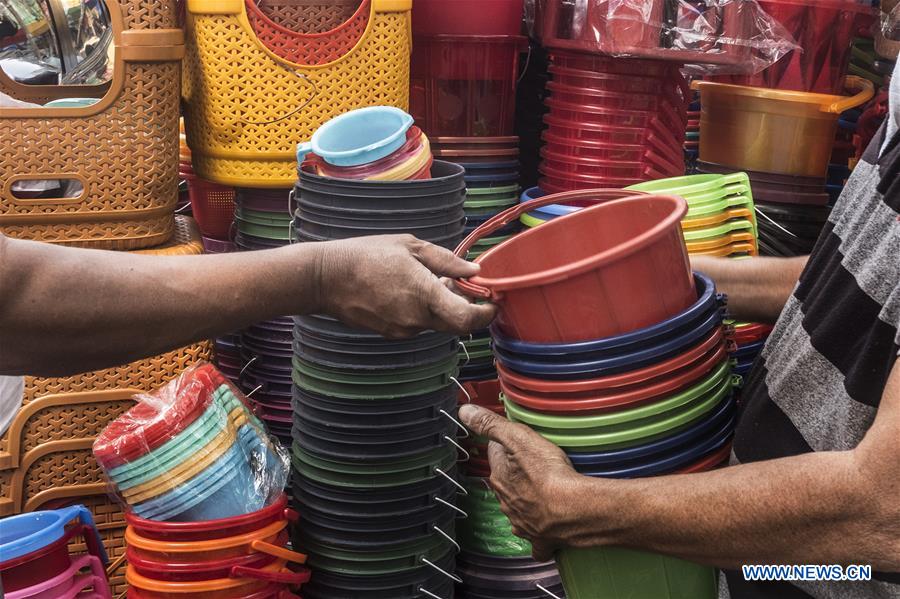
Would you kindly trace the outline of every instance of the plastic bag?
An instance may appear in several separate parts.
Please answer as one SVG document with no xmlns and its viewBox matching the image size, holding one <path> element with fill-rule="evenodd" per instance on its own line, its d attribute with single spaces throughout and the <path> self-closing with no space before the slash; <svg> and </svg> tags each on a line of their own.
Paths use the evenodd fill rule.
<svg viewBox="0 0 900 599">
<path fill-rule="evenodd" d="M 875 32 L 875 47 L 877 55 L 881 58 L 895 62 L 900 51 L 900 4 L 893 3 L 892 7 L 886 7 L 883 2 L 882 9 L 889 8 L 891 12 L 880 12 L 880 25 Z"/>
<path fill-rule="evenodd" d="M 689 72 L 696 74 L 742 74 L 759 72 L 798 47 L 790 33 L 775 19 L 765 12 L 755 0 L 527 0 L 526 15 L 531 33 L 550 49 L 570 50 L 616 56 L 675 61 L 687 64 Z"/>
<path fill-rule="evenodd" d="M 289 456 L 276 439 L 269 437 L 264 425 L 251 411 L 244 396 L 213 365 L 202 363 L 188 369 L 177 378 L 153 393 L 136 396 L 138 404 L 106 427 L 94 442 L 93 451 L 117 498 L 138 516 L 150 520 L 193 521 L 215 520 L 257 511 L 277 500 L 284 490 L 289 470 Z"/>
</svg>

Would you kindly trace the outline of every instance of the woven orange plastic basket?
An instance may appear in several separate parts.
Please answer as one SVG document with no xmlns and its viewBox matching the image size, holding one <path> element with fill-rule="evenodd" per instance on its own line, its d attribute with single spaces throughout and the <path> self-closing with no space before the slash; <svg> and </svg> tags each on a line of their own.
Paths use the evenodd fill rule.
<svg viewBox="0 0 900 599">
<path fill-rule="evenodd" d="M 0 77 L 0 91 L 20 100 L 37 103 L 61 97 L 95 96 L 100 101 L 90 106 L 63 108 L 0 108 L 0 206 L 0 231 L 8 236 L 73 245 L 121 249 L 144 248 L 168 242 L 174 231 L 173 213 L 177 200 L 177 177 L 180 64 L 184 53 L 183 32 L 178 27 L 175 1 L 149 2 L 142 0 L 107 1 L 112 21 L 114 76 L 108 85 L 90 87 L 36 86 L 22 85 L 4 76 Z M 78 197 L 29 199 L 13 192 L 19 182 L 37 180 L 78 181 L 83 190 Z"/>
</svg>

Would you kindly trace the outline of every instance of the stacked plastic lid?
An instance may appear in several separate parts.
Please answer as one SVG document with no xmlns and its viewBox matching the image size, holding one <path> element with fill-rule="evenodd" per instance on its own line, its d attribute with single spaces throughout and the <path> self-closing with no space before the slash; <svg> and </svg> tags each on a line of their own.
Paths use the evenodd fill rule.
<svg viewBox="0 0 900 599">
<path fill-rule="evenodd" d="M 263 424 L 253 414 L 241 393 L 211 364 L 201 364 L 187 370 L 176 379 L 152 394 L 139 396 L 136 406 L 105 427 L 93 445 L 94 455 L 122 503 L 138 516 L 151 520 L 189 522 L 210 520 L 246 514 L 265 507 L 281 494 L 287 479 L 287 458 L 277 441 L 270 439 Z"/>
<path fill-rule="evenodd" d="M 466 494 L 460 498 L 460 506 L 468 516 L 458 524 L 458 539 L 461 549 L 457 562 L 457 574 L 462 581 L 457 587 L 457 597 L 490 597 L 494 599 L 532 597 L 563 597 L 564 593 L 555 563 L 538 563 L 531 558 L 532 549 L 529 542 L 513 535 L 510 520 L 502 513 L 498 500 L 487 484 L 490 471 L 487 455 L 487 440 L 471 436 L 461 440 L 469 459 L 460 465 Z M 459 397 L 461 403 L 474 403 L 505 416 L 500 396 L 499 381 L 493 380 L 465 383 Z"/>
<path fill-rule="evenodd" d="M 90 511 L 82 505 L 76 505 L 64 509 L 32 512 L 4 518 L 0 527 L 0 567 L 4 596 L 9 599 L 76 597 L 83 599 L 112 599 L 105 572 L 108 559 Z M 70 552 L 69 543 L 83 541 L 88 553 L 74 554 Z"/>
<path fill-rule="evenodd" d="M 456 522 L 461 513 L 455 504 L 462 485 L 456 480 L 458 425 L 455 418 L 457 400 L 458 338 L 444 333 L 424 332 L 410 339 L 390 340 L 369 331 L 351 328 L 328 316 L 314 315 L 294 318 L 292 492 L 301 518 L 294 534 L 294 547 L 308 554 L 313 575 L 303 594 L 311 599 L 356 596 L 380 596 L 400 599 L 426 596 L 451 597 L 455 582 Z M 464 225 L 463 204 L 466 198 L 463 167 L 435 160 L 431 179 L 388 181 L 336 179 L 317 175 L 308 160 L 301 169 L 296 192 L 295 238 L 303 242 L 350 238 L 380 233 L 407 233 L 452 248 L 461 239 Z"/>
<path fill-rule="evenodd" d="M 676 64 L 647 60 L 625 60 L 554 49 L 550 54 L 551 62 L 549 69 L 552 79 L 546 86 L 550 96 L 545 102 L 549 110 L 544 119 L 547 127 L 543 134 L 544 146 L 541 151 L 540 185 L 547 193 L 590 188 L 620 188 L 651 179 L 684 175 L 683 145 L 688 101 L 688 87 Z"/>
<path fill-rule="evenodd" d="M 638 196 L 604 201 L 553 220 L 507 242 L 480 257 L 481 274 L 459 284 L 463 290 L 475 296 L 490 295 L 498 304 L 499 314 L 491 329 L 505 409 L 509 419 L 526 424 L 565 450 L 578 472 L 595 477 L 632 478 L 704 470 L 717 466 L 729 457 L 735 417 L 732 376 L 721 300 L 709 278 L 691 272 L 679 222 L 687 211 L 686 201 L 675 196 Z M 634 597 L 662 596 L 653 585 L 668 579 L 685 596 L 706 597 L 715 587 L 715 570 L 697 565 L 639 552 L 626 572 L 608 566 L 622 556 L 621 549 L 561 550 L 557 559 L 567 597 L 595 598 L 604 594 L 597 581 L 626 589 Z M 559 194 L 520 205 L 470 237 L 456 251 L 463 252 L 478 235 L 491 235 L 491 229 L 545 205 L 564 203 L 574 194 Z M 631 580 L 621 587 L 619 581 L 642 569 L 646 587 Z M 564 245 L 566 253 L 551 250 Z"/>
<path fill-rule="evenodd" d="M 310 573 L 303 565 L 307 556 L 288 549 L 288 524 L 298 517 L 287 506 L 287 497 L 282 494 L 269 505 L 251 513 L 221 519 L 198 522 L 162 522 L 144 519 L 126 511 L 126 548 L 128 596 L 140 599 L 161 599 L 165 597 L 232 597 L 266 599 L 297 599 L 296 595 L 291 592 L 310 579 Z"/>
<path fill-rule="evenodd" d="M 687 122 L 684 146 L 685 157 L 687 164 L 689 170 L 693 168 L 699 155 L 700 120 L 701 110 L 699 98 L 699 94 L 695 92 L 691 103 L 688 108 L 687 115 Z"/>
</svg>

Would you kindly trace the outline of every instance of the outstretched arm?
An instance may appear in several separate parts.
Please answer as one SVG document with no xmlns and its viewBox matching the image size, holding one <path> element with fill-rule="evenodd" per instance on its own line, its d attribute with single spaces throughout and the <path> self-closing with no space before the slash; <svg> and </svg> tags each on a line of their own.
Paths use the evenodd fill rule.
<svg viewBox="0 0 900 599">
<path fill-rule="evenodd" d="M 426 328 L 463 333 L 485 326 L 493 316 L 494 307 L 472 305 L 445 287 L 437 276 L 464 277 L 478 273 L 478 266 L 455 257 L 451 252 L 408 236 L 378 236 L 337 242 L 305 243 L 272 250 L 205 256 L 153 256 L 63 247 L 0 237 L 0 374 L 65 375 L 121 364 L 240 329 L 252 323 L 284 315 L 323 312 L 340 318 L 351 325 L 368 328 L 389 336 L 408 336 Z"/>
<path fill-rule="evenodd" d="M 514 532 L 533 541 L 537 559 L 548 559 L 557 547 L 618 545 L 654 551 L 729 569 L 744 564 L 834 563 L 872 565 L 875 570 L 900 571 L 900 363 L 893 369 L 876 420 L 859 446 L 852 451 L 815 453 L 721 469 L 713 472 L 628 480 L 590 478 L 579 475 L 571 467 L 565 454 L 524 425 L 514 424 L 486 410 L 469 405 L 460 409 L 460 417 L 474 432 L 490 438 L 491 483 L 514 527 Z"/>
<path fill-rule="evenodd" d="M 694 269 L 710 276 L 716 284 L 717 290 L 728 295 L 728 310 L 734 318 L 746 321 L 768 323 L 775 323 L 791 294 L 807 261 L 807 257 L 787 258 L 775 258 L 767 257 L 738 260 L 700 256 L 695 256 L 690 259 Z"/>
</svg>

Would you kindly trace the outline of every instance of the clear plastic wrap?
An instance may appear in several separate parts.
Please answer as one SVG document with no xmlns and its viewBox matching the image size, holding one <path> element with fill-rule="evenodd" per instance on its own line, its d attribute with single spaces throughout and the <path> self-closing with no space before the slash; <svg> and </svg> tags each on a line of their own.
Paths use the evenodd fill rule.
<svg viewBox="0 0 900 599">
<path fill-rule="evenodd" d="M 798 47 L 790 33 L 763 9 L 756 0 L 526 0 L 526 15 L 531 33 L 550 49 L 579 51 L 616 56 L 674 61 L 688 65 L 691 72 L 697 74 L 743 74 L 759 72 Z"/>
<path fill-rule="evenodd" d="M 893 2 L 887 3 L 883 2 L 881 9 L 879 26 L 875 32 L 875 47 L 877 55 L 881 58 L 895 62 L 900 51 L 900 4 Z"/>
<path fill-rule="evenodd" d="M 94 443 L 94 454 L 118 500 L 142 518 L 164 521 L 204 521 L 232 517 L 260 510 L 276 501 L 283 493 L 289 470 L 289 456 L 276 440 L 268 435 L 264 425 L 251 411 L 244 396 L 213 365 L 202 363 L 185 370 L 178 378 L 151 394 L 137 395 L 137 405 L 107 426 Z"/>
</svg>

